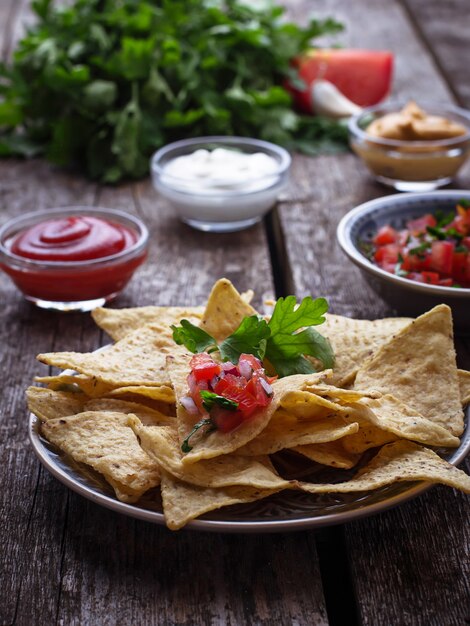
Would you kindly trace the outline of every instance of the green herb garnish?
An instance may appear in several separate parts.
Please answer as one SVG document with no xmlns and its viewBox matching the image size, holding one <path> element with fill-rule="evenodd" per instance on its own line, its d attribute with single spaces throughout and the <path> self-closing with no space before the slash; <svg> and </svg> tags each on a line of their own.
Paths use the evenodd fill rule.
<svg viewBox="0 0 470 626">
<path fill-rule="evenodd" d="M 245 318 L 235 332 L 218 345 L 212 337 L 203 331 L 205 338 L 201 334 L 201 329 L 193 325 L 187 320 L 182 320 L 180 327 L 172 326 L 174 340 L 179 345 L 184 345 L 190 351 L 195 353 L 218 348 L 223 359 L 237 363 L 242 352 L 252 354 L 261 360 L 267 359 L 280 377 L 301 373 L 311 373 L 315 371 L 312 363 L 304 356 L 310 356 L 320 361 L 325 370 L 334 366 L 334 355 L 329 341 L 311 326 L 322 324 L 325 320 L 324 315 L 328 309 L 328 302 L 323 298 L 313 299 L 309 297 L 304 298 L 299 306 L 296 306 L 296 298 L 292 295 L 277 301 L 269 322 L 255 316 Z"/>
<path fill-rule="evenodd" d="M 200 395 L 203 400 L 203 408 L 209 413 L 215 404 L 225 409 L 235 411 L 238 407 L 238 402 L 229 399 L 210 391 L 205 390 L 201 390 Z"/>
<path fill-rule="evenodd" d="M 409 250 L 409 255 L 414 255 L 423 256 L 427 250 L 432 246 L 429 242 L 426 242 L 422 244 Z"/>
<path fill-rule="evenodd" d="M 284 9 L 267 1 L 260 9 L 255 2 L 232 0 L 74 0 L 54 8 L 52 0 L 37 0 L 31 3 L 37 19 L 17 46 L 11 65 L 0 66 L 0 156 L 44 154 L 55 164 L 81 169 L 92 179 L 113 183 L 125 178 L 138 178 L 147 174 L 150 154 L 163 145 L 181 138 L 212 135 L 254 136 L 313 154 L 347 149 L 347 129 L 345 124 L 319 116 L 300 115 L 292 109 L 292 97 L 284 86 L 287 79 L 301 85 L 291 60 L 310 48 L 315 37 L 334 34 L 342 30 L 342 25 L 332 19 L 310 20 L 302 27 L 282 19 Z"/>
<path fill-rule="evenodd" d="M 210 426 L 209 430 L 206 432 L 210 432 L 216 428 L 210 418 L 204 418 L 197 422 L 194 426 L 190 432 L 184 440 L 181 446 L 182 452 L 187 453 L 192 450 L 192 446 L 189 445 L 189 441 L 192 436 L 198 431 L 202 428 L 206 426 Z"/>
</svg>

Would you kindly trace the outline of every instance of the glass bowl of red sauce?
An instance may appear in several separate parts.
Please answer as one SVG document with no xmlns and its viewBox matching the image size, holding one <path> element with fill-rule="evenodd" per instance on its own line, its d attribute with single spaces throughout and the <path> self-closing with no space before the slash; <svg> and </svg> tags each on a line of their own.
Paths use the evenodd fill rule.
<svg viewBox="0 0 470 626">
<path fill-rule="evenodd" d="M 148 241 L 148 229 L 138 218 L 121 211 L 110 209 L 76 206 L 29 213 L 9 221 L 0 228 L 0 268 L 7 273 L 26 299 L 43 308 L 65 311 L 89 311 L 114 298 L 127 284 L 136 270 L 146 260 Z"/>
</svg>

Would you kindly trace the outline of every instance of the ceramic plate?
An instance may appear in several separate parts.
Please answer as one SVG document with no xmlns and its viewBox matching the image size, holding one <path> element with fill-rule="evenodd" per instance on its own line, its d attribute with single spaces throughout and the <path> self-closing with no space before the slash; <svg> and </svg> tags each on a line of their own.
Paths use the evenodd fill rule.
<svg viewBox="0 0 470 626">
<path fill-rule="evenodd" d="M 322 527 L 346 522 L 386 510 L 417 496 L 431 487 L 428 483 L 409 483 L 401 482 L 370 492 L 350 494 L 329 494 L 315 495 L 294 491 L 284 491 L 268 498 L 248 504 L 231 506 L 207 514 L 187 524 L 185 528 L 204 531 L 237 533 L 280 532 Z M 116 499 L 112 489 L 99 474 L 86 466 L 76 464 L 69 458 L 62 455 L 55 447 L 42 437 L 39 431 L 39 420 L 31 413 L 29 428 L 29 435 L 35 452 L 42 464 L 60 481 L 74 491 L 94 502 L 122 514 L 161 525 L 165 524 L 160 497 L 158 489 L 148 493 L 136 504 L 126 504 Z M 470 450 L 470 407 L 466 407 L 466 426 L 459 449 L 441 451 L 452 465 L 460 464 Z M 324 470 L 321 480 L 328 480 L 328 470 Z"/>
</svg>

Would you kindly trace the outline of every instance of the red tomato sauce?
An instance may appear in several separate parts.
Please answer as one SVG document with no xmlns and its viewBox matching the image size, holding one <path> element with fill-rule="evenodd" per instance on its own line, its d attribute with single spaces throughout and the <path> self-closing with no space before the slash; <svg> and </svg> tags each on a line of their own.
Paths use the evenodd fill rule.
<svg viewBox="0 0 470 626">
<path fill-rule="evenodd" d="M 146 250 L 141 251 L 138 255 L 115 260 L 111 259 L 107 262 L 107 258 L 130 249 L 139 239 L 138 232 L 119 223 L 88 215 L 73 215 L 43 221 L 19 232 L 5 243 L 11 253 L 25 260 L 26 264 L 1 265 L 27 297 L 56 302 L 73 302 L 107 298 L 119 292 L 127 283 L 135 270 L 146 258 Z"/>
<path fill-rule="evenodd" d="M 404 229 L 398 230 L 389 225 L 382 226 L 375 235 L 370 250 L 364 250 L 371 261 L 387 272 L 418 282 L 443 286 L 470 288 L 470 205 L 463 201 L 457 205 L 456 212 L 429 214 L 414 220 L 408 221 Z"/>
</svg>

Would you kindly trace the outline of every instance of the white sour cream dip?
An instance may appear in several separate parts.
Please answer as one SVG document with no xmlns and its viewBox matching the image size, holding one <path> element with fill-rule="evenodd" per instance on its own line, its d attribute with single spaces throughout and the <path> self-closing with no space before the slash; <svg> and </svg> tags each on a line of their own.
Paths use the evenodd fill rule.
<svg viewBox="0 0 470 626">
<path fill-rule="evenodd" d="M 221 148 L 216 148 L 213 150 L 199 149 L 187 155 L 176 157 L 164 165 L 161 179 L 163 183 L 173 187 L 177 185 L 182 190 L 196 194 L 218 195 L 222 192 L 230 191 L 235 192 L 250 192 L 265 189 L 274 183 L 279 171 L 279 164 L 276 159 L 262 152 L 248 153 L 233 149 Z"/>
</svg>

